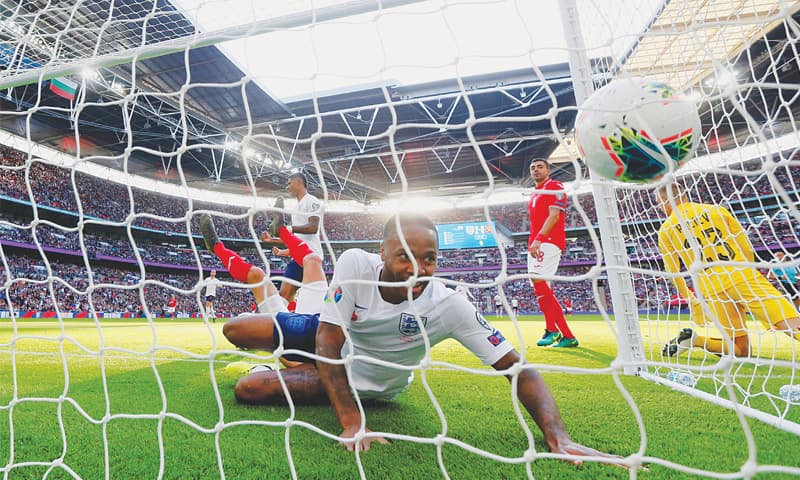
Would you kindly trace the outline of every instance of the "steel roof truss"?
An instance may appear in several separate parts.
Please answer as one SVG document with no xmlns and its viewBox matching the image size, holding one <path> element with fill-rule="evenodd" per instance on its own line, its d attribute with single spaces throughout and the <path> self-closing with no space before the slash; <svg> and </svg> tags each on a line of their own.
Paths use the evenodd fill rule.
<svg viewBox="0 0 800 480">
<path fill-rule="evenodd" d="M 448 166 L 438 152 L 436 148 L 431 149 L 433 153 L 444 168 L 446 173 L 451 173 L 454 165 L 458 157 L 462 150 L 462 146 L 458 146 L 452 160 Z M 449 147 L 445 147 L 444 151 L 447 157 L 451 156 Z"/>
</svg>

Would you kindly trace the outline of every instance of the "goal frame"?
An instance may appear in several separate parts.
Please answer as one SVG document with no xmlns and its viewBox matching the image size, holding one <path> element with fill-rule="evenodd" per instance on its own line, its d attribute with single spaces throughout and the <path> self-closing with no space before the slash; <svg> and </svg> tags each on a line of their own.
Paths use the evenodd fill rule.
<svg viewBox="0 0 800 480">
<path fill-rule="evenodd" d="M 746 427 L 745 417 L 753 418 L 780 429 L 800 435 L 800 424 L 707 392 L 678 383 L 649 371 L 644 349 L 629 261 L 620 220 L 618 202 L 612 186 L 589 170 L 592 183 L 592 190 L 601 237 L 602 250 L 597 253 L 602 254 L 605 261 L 617 330 L 618 354 L 617 361 L 625 374 L 638 376 L 646 380 L 663 385 L 735 412 L 748 435 L 752 435 Z M 560 5 L 563 28 L 569 49 L 568 60 L 573 82 L 577 108 L 593 93 L 595 84 L 590 63 L 585 48 L 576 0 L 561 0 Z M 729 384 L 725 389 L 730 398 L 737 398 L 733 387 Z M 732 362 L 724 357 L 714 369 L 719 369 Z M 791 206 L 785 191 L 781 190 L 778 195 Z M 602 304 L 598 301 L 598 306 L 602 309 Z"/>
</svg>

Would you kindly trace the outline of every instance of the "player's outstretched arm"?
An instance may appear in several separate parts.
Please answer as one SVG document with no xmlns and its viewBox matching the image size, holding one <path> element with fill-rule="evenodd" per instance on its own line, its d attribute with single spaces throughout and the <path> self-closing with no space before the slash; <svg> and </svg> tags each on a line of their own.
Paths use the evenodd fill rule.
<svg viewBox="0 0 800 480">
<path fill-rule="evenodd" d="M 532 369 L 526 369 L 519 374 L 518 397 L 540 429 L 549 448 L 552 453 L 566 454 L 578 456 L 595 456 L 608 458 L 610 463 L 621 464 L 622 457 L 602 452 L 573 441 L 566 429 L 555 401 L 546 383 L 539 373 Z M 496 370 L 504 370 L 509 368 L 520 361 L 518 353 L 512 350 L 493 365 Z M 576 465 L 580 465 L 584 462 L 579 459 L 569 461 Z M 513 377 L 507 376 L 508 380 L 513 382 Z"/>
<path fill-rule="evenodd" d="M 312 216 L 308 218 L 308 223 L 303 225 L 293 225 L 291 231 L 295 234 L 317 234 L 319 230 L 320 218 L 319 216 Z"/>
<path fill-rule="evenodd" d="M 343 430 L 341 436 L 346 439 L 355 437 L 361 426 L 362 418 L 359 409 L 352 397 L 351 390 L 344 365 L 334 364 L 319 360 L 317 364 L 320 378 Z M 317 332 L 316 341 L 317 355 L 337 360 L 341 358 L 341 350 L 345 340 L 344 332 L 340 326 L 325 322 L 320 322 Z M 362 451 L 368 451 L 372 442 L 389 443 L 384 437 L 370 437 L 362 440 L 357 447 Z M 356 448 L 355 440 L 342 442 L 350 452 Z"/>
</svg>

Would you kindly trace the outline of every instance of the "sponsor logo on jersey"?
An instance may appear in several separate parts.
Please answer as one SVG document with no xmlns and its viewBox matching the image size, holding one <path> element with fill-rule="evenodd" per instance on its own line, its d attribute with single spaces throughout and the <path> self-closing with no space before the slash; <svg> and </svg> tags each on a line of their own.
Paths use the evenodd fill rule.
<svg viewBox="0 0 800 480">
<path fill-rule="evenodd" d="M 402 335 L 407 336 L 411 336 L 419 334 L 421 330 L 418 322 L 416 317 L 412 314 L 406 313 L 401 313 L 399 323 L 399 331 Z M 423 325 L 427 326 L 427 317 L 419 317 L 422 321 Z"/>
<path fill-rule="evenodd" d="M 342 294 L 342 288 L 338 286 L 331 297 L 329 293 L 325 294 L 324 301 L 326 303 L 337 303 L 341 300 Z"/>
<path fill-rule="evenodd" d="M 497 330 L 495 330 L 491 333 L 493 334 L 486 338 L 493 346 L 497 346 L 504 342 L 506 340 L 502 333 Z"/>
</svg>

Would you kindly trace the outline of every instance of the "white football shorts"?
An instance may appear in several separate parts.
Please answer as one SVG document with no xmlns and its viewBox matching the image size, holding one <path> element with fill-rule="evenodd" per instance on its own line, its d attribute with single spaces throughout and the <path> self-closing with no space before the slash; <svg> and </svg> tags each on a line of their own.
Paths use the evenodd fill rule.
<svg viewBox="0 0 800 480">
<path fill-rule="evenodd" d="M 527 266 L 528 272 L 549 281 L 549 278 L 555 275 L 559 265 L 562 252 L 556 245 L 549 243 L 542 243 L 540 247 L 540 254 L 538 258 L 533 258 L 529 251 L 527 255 Z"/>
</svg>

